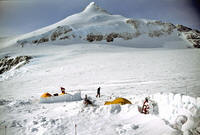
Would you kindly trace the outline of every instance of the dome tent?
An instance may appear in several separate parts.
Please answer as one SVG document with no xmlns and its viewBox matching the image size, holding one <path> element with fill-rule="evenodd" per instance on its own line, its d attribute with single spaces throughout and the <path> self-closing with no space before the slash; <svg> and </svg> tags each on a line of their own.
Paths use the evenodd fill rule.
<svg viewBox="0 0 200 135">
<path fill-rule="evenodd" d="M 123 105 L 126 104 L 132 104 L 130 101 L 124 98 L 116 98 L 115 100 L 111 101 L 106 101 L 104 105 L 117 104 Z"/>
<path fill-rule="evenodd" d="M 41 97 L 42 98 L 47 98 L 53 96 L 51 94 L 47 92 L 47 93 L 42 94 Z"/>
</svg>

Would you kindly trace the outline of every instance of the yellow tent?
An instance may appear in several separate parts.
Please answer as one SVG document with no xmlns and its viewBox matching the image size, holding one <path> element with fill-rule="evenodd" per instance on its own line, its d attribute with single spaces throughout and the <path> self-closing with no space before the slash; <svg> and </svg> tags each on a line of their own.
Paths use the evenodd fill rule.
<svg viewBox="0 0 200 135">
<path fill-rule="evenodd" d="M 124 98 L 116 98 L 115 100 L 111 101 L 106 101 L 104 105 L 117 104 L 123 105 L 126 104 L 132 104 L 130 101 Z"/>
<path fill-rule="evenodd" d="M 41 95 L 41 98 L 47 98 L 53 96 L 49 93 L 45 93 Z"/>
</svg>

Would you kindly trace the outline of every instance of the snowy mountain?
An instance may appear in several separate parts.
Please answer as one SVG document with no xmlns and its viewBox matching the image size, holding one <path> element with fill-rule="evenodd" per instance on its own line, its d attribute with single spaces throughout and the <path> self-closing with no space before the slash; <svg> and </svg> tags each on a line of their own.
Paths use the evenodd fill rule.
<svg viewBox="0 0 200 135">
<path fill-rule="evenodd" d="M 55 43 L 70 44 L 73 42 L 79 43 L 84 42 L 107 43 L 121 45 L 125 43 L 129 46 L 142 48 L 160 47 L 169 47 L 170 43 L 170 47 L 189 48 L 193 47 L 200 48 L 200 32 L 197 30 L 193 30 L 185 26 L 181 25 L 175 25 L 171 23 L 165 23 L 160 21 L 141 19 L 132 19 L 128 18 L 118 15 L 112 15 L 103 9 L 99 7 L 93 2 L 92 2 L 81 12 L 68 17 L 63 20 L 59 22 L 41 29 L 32 32 L 21 36 L 16 39 L 18 44 L 22 46 L 28 44 L 39 44 L 49 42 Z"/>
<path fill-rule="evenodd" d="M 200 135 L 200 86 L 199 82 L 200 78 L 200 49 L 183 49 L 190 48 L 199 47 L 199 31 L 191 29 L 181 25 L 174 25 L 170 23 L 141 19 L 132 19 L 117 15 L 112 15 L 100 8 L 94 3 L 90 3 L 82 12 L 68 17 L 60 22 L 24 35 L 12 37 L 0 38 L 0 128 L 0 135 L 76 135 Z M 133 104 L 122 105 L 118 104 L 104 105 L 108 102 L 120 97 L 126 99 Z M 145 99 L 149 99 L 149 105 L 148 114 L 140 113 L 141 109 L 144 104 Z M 85 106 L 83 99 L 87 96 L 94 106 Z M 96 97 L 98 87 L 101 87 L 101 94 L 100 99 Z M 65 88 L 67 94 L 61 96 L 61 87 Z M 41 98 L 42 95 L 51 95 L 51 98 Z"/>
</svg>

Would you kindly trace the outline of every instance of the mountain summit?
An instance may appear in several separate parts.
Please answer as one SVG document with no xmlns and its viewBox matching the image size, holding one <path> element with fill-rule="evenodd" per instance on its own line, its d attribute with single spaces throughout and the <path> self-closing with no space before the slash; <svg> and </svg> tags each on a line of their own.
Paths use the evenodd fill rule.
<svg viewBox="0 0 200 135">
<path fill-rule="evenodd" d="M 23 46 L 27 44 L 39 44 L 49 42 L 56 44 L 62 42 L 62 44 L 66 44 L 86 42 L 104 43 L 125 46 L 144 48 L 166 47 L 185 48 L 200 48 L 200 32 L 197 30 L 192 30 L 192 29 L 182 25 L 176 25 L 169 23 L 154 20 L 138 19 L 134 19 L 128 18 L 118 15 L 111 15 L 105 10 L 96 5 L 94 2 L 91 2 L 82 12 L 72 15 L 64 19 L 59 22 L 41 29 L 32 32 L 24 35 L 17 38 L 17 44 Z"/>
<path fill-rule="evenodd" d="M 95 2 L 91 2 L 84 10 L 83 12 L 94 13 L 109 13 L 107 11 L 103 9 L 98 6 L 97 6 Z"/>
</svg>

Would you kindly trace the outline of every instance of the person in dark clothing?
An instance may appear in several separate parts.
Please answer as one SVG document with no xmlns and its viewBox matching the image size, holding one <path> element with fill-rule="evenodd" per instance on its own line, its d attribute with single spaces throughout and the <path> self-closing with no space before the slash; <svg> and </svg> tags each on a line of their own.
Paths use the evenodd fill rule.
<svg viewBox="0 0 200 135">
<path fill-rule="evenodd" d="M 100 91 L 101 87 L 98 87 L 97 92 L 96 98 L 97 97 L 101 98 L 100 97 Z"/>
<path fill-rule="evenodd" d="M 86 106 L 89 105 L 93 105 L 93 104 L 87 97 L 87 95 L 85 95 L 84 102 L 83 102 Z"/>
<path fill-rule="evenodd" d="M 87 99 L 87 95 L 85 95 L 85 100 L 84 98 L 85 102 Z"/>
<path fill-rule="evenodd" d="M 66 94 L 65 89 L 64 87 L 60 87 L 61 91 L 61 94 L 59 95 L 63 95 Z"/>
<path fill-rule="evenodd" d="M 148 98 L 146 97 L 144 102 L 143 105 L 142 109 L 142 113 L 147 114 L 149 114 L 149 109 Z"/>
</svg>

